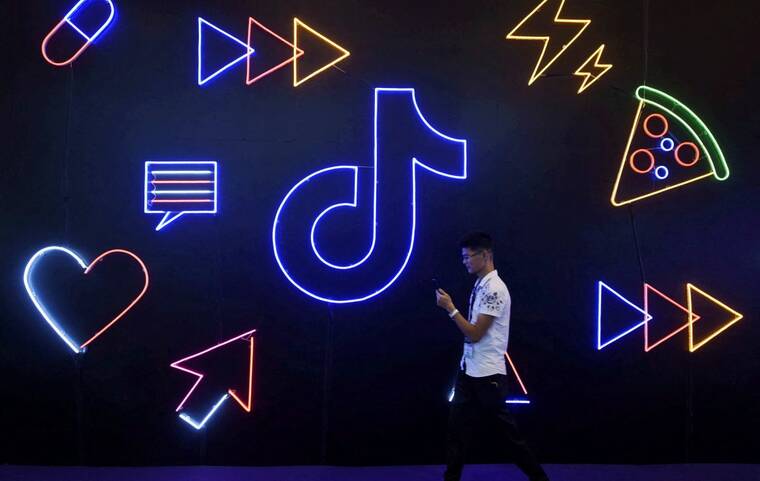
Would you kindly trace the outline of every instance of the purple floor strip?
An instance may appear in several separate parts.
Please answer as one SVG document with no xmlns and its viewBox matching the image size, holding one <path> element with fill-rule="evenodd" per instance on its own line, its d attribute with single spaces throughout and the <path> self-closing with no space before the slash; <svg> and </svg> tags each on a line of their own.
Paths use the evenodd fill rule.
<svg viewBox="0 0 760 481">
<path fill-rule="evenodd" d="M 441 480 L 443 468 L 439 466 L 338 467 L 326 466 L 259 467 L 227 467 L 205 466 L 167 467 L 53 467 L 31 466 L 0 466 L 0 480 L 7 481 L 434 481 Z M 702 464 L 680 465 L 546 465 L 545 469 L 553 481 L 760 481 L 760 465 Z M 462 481 L 517 481 L 527 479 L 512 465 L 468 465 Z"/>
</svg>

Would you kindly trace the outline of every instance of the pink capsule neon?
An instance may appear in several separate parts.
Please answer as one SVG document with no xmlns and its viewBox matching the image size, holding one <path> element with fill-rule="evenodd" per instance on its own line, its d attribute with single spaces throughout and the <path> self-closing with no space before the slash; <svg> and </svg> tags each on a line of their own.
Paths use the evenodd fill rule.
<svg viewBox="0 0 760 481">
<path fill-rule="evenodd" d="M 43 40 L 41 46 L 42 57 L 53 66 L 64 66 L 69 64 L 78 58 L 101 34 L 113 20 L 115 13 L 115 9 L 112 0 L 80 0 L 74 6 L 50 31 Z M 63 26 L 66 25 L 85 40 L 82 46 L 77 50 L 68 58 L 64 60 L 57 61 L 50 58 L 47 53 L 47 47 L 48 43 Z M 102 2 L 108 5 L 109 11 L 108 17 L 92 35 L 85 33 L 72 19 L 73 15 L 80 14 L 85 11 L 92 5 L 98 2 Z"/>
</svg>

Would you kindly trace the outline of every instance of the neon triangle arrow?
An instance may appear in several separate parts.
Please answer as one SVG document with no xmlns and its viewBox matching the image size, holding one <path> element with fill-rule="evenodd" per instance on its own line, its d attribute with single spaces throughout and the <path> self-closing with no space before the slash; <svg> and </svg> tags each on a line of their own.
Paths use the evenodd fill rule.
<svg viewBox="0 0 760 481">
<path fill-rule="evenodd" d="M 597 349 L 600 350 L 605 347 L 637 329 L 643 326 L 653 317 L 614 290 L 603 282 L 599 280 L 598 287 L 598 294 L 597 305 L 598 309 L 597 316 Z M 643 315 L 643 320 L 622 332 L 617 334 L 613 337 L 602 342 L 602 301 L 603 289 L 620 299 L 625 304 Z"/>
<path fill-rule="evenodd" d="M 251 55 L 246 58 L 246 85 L 250 85 L 264 77 L 276 71 L 292 62 L 303 54 L 303 50 L 296 48 L 293 44 L 274 32 L 252 17 L 249 17 L 248 32 L 247 38 L 249 46 L 253 47 L 254 41 L 252 34 L 255 25 L 259 31 L 260 30 L 280 41 L 287 46 L 290 52 L 285 60 L 252 78 Z M 293 49 L 297 50 L 294 57 L 292 53 Z"/>
<path fill-rule="evenodd" d="M 644 324 L 645 351 L 649 352 L 657 346 L 663 343 L 683 330 L 688 328 L 691 323 L 695 322 L 699 319 L 698 315 L 689 312 L 687 308 L 679 304 L 672 299 L 656 289 L 647 283 L 644 283 L 644 311 L 648 314 L 650 313 L 649 306 L 649 293 L 652 292 L 656 294 L 674 306 L 682 311 L 687 315 L 687 319 L 685 323 L 677 329 L 669 333 L 652 344 L 649 343 L 649 320 Z M 691 322 L 689 320 L 689 316 L 691 316 Z"/>
<path fill-rule="evenodd" d="M 175 411 L 181 411 L 192 394 L 206 375 L 188 368 L 182 364 L 195 358 L 203 356 L 217 349 L 221 348 L 239 340 L 249 343 L 250 348 L 247 393 L 247 400 L 243 401 L 234 389 L 228 389 L 228 391 L 204 420 L 200 425 L 202 426 L 211 414 L 223 403 L 227 396 L 231 396 L 246 412 L 251 412 L 252 386 L 254 344 L 253 335 L 256 329 L 254 329 L 222 342 L 204 350 L 174 362 L 170 366 L 192 375 L 197 378 L 195 382 L 178 405 Z"/>
<path fill-rule="evenodd" d="M 700 348 L 734 324 L 743 318 L 743 315 L 728 306 L 714 297 L 701 290 L 691 283 L 687 283 L 687 300 L 688 310 L 690 317 L 693 315 L 693 293 L 695 292 L 731 314 L 731 319 L 724 324 L 718 329 L 709 334 L 708 336 L 696 343 L 694 341 L 694 321 L 689 322 L 689 351 L 693 352 Z"/>
<path fill-rule="evenodd" d="M 295 87 L 303 83 L 341 61 L 350 55 L 350 52 L 322 34 L 312 28 L 297 18 L 293 18 L 293 54 L 292 58 L 293 62 L 293 86 Z M 340 56 L 300 79 L 298 75 L 298 52 L 301 51 L 298 46 L 298 35 L 299 27 L 305 30 L 331 46 L 335 49 L 340 52 Z"/>
<path fill-rule="evenodd" d="M 198 16 L 198 64 L 197 81 L 199 86 L 204 84 L 221 74 L 238 63 L 248 58 L 254 53 L 254 49 L 247 44 L 202 18 Z M 226 39 L 243 48 L 244 53 L 240 56 L 231 61 L 211 74 L 206 76 L 203 75 L 203 32 L 208 29 L 209 27 Z"/>
</svg>

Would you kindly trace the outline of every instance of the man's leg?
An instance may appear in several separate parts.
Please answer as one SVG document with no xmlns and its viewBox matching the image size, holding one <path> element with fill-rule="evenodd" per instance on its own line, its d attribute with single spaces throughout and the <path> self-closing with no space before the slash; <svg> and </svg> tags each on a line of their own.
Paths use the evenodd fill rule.
<svg viewBox="0 0 760 481">
<path fill-rule="evenodd" d="M 529 477 L 530 481 L 548 481 L 548 477 L 532 452 L 519 430 L 516 421 L 509 411 L 506 404 L 507 391 L 506 384 L 507 377 L 503 375 L 496 375 L 478 379 L 477 396 L 482 405 L 487 406 L 486 412 L 489 418 L 495 420 L 502 438 L 507 442 L 509 452 L 513 455 L 516 465 Z"/>
<path fill-rule="evenodd" d="M 459 481 L 463 470 L 467 446 L 470 440 L 475 409 L 473 405 L 475 401 L 470 383 L 471 378 L 459 371 L 455 385 L 455 393 L 450 406 L 446 447 L 446 460 L 447 466 L 444 475 L 444 481 Z"/>
</svg>

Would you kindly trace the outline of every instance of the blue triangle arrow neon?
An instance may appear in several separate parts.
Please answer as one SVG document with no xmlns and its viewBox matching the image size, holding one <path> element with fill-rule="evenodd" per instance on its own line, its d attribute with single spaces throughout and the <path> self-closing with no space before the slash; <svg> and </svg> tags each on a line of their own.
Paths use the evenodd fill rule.
<svg viewBox="0 0 760 481">
<path fill-rule="evenodd" d="M 197 80 L 199 86 L 204 84 L 223 73 L 223 72 L 232 67 L 236 64 L 248 58 L 255 51 L 247 43 L 242 41 L 226 32 L 202 18 L 198 16 L 198 75 Z M 244 53 L 239 57 L 233 60 L 211 74 L 207 76 L 203 77 L 203 39 L 204 25 L 207 29 L 209 27 L 225 37 L 243 48 Z"/>
<path fill-rule="evenodd" d="M 653 317 L 641 308 L 637 306 L 600 280 L 598 284 L 597 315 L 597 349 L 599 350 L 616 341 L 637 329 L 645 325 Z M 614 295 L 626 304 L 642 315 L 642 320 L 638 323 L 609 339 L 602 342 L 602 299 L 603 289 Z"/>
</svg>

